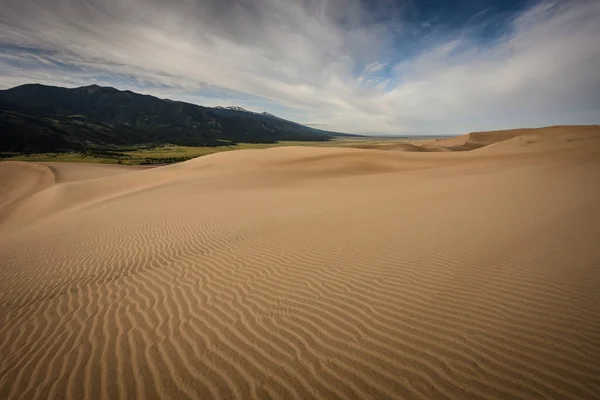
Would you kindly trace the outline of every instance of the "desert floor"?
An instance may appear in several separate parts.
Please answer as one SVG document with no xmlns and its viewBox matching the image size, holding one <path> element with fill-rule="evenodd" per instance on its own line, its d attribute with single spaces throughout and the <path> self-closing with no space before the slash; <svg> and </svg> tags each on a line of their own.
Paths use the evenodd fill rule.
<svg viewBox="0 0 600 400">
<path fill-rule="evenodd" d="M 226 152 L 158 168 L 70 164 L 0 162 L 0 399 L 150 399 L 154 398 L 291 399 L 323 398 L 390 399 L 484 398 L 600 399 L 600 127 L 592 126 L 477 133 L 457 138 L 373 149 L 289 147 Z"/>
</svg>

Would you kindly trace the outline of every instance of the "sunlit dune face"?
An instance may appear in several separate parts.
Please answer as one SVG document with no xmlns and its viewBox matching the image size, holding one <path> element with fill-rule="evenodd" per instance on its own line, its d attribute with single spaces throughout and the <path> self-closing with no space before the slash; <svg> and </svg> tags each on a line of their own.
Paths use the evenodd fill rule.
<svg viewBox="0 0 600 400">
<path fill-rule="evenodd" d="M 101 399 L 128 398 L 326 399 L 341 398 L 534 398 L 593 399 L 600 391 L 600 294 L 596 285 L 600 278 L 600 186 L 600 133 L 598 125 L 468 134 L 462 137 L 367 149 L 293 147 L 227 152 L 157 168 L 51 163 L 1 162 L 0 172 L 0 398 L 54 398 Z"/>
</svg>

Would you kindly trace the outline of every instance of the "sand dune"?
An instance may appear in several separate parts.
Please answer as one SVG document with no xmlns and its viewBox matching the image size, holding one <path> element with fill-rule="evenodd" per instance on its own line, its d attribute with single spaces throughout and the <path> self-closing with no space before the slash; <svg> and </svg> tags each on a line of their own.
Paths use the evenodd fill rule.
<svg viewBox="0 0 600 400">
<path fill-rule="evenodd" d="M 543 130 L 480 134 L 427 144 L 441 150 L 464 150 L 465 143 L 477 144 L 477 150 L 424 152 L 300 147 L 225 152 L 154 169 L 125 169 L 101 166 L 0 163 L 0 302 L 0 399 L 68 398 L 73 399 L 163 398 L 284 399 L 324 398 L 389 399 L 487 398 L 600 399 L 600 245 L 600 132 L 598 127 L 560 127 Z"/>
<path fill-rule="evenodd" d="M 73 163 L 55 162 L 47 162 L 42 165 L 44 165 L 50 168 L 55 176 L 55 181 L 59 183 L 71 182 L 94 179 L 147 169 L 152 167 L 144 166 L 108 165 L 104 164 L 80 163 L 73 169 Z"/>
<path fill-rule="evenodd" d="M 501 144 L 513 150 L 517 147 L 523 147 L 530 144 L 535 144 L 542 143 L 551 145 L 548 150 L 556 149 L 564 150 L 564 143 L 592 141 L 596 140 L 600 131 L 600 126 L 596 125 L 588 126 L 554 126 L 542 128 L 528 129 L 503 130 L 487 132 L 475 132 L 460 136 L 436 141 L 423 143 L 421 147 L 428 149 L 433 149 L 459 151 L 463 151 L 478 150 L 484 148 L 488 150 Z M 535 150 L 531 146 L 527 146 L 529 151 Z M 577 147 L 572 145 L 566 147 Z M 556 147 L 557 143 L 561 146 Z"/>
<path fill-rule="evenodd" d="M 0 201 L 0 221 L 3 220 L 10 210 L 14 209 L 20 201 L 25 199 L 51 185 L 55 182 L 55 176 L 49 168 L 43 165 L 31 163 L 12 161 L 0 163 Z"/>
</svg>

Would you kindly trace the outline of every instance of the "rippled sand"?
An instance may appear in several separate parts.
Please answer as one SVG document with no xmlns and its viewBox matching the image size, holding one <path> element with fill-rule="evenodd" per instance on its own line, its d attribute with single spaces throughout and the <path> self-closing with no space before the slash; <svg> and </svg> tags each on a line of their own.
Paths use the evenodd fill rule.
<svg viewBox="0 0 600 400">
<path fill-rule="evenodd" d="M 391 146 L 389 150 L 291 147 L 221 153 L 170 166 L 149 169 L 71 164 L 0 163 L 0 399 L 66 398 L 77 399 L 191 398 L 258 399 L 354 398 L 359 399 L 515 398 L 596 399 L 600 392 L 600 129 L 596 126 L 481 133 L 423 144 Z"/>
</svg>

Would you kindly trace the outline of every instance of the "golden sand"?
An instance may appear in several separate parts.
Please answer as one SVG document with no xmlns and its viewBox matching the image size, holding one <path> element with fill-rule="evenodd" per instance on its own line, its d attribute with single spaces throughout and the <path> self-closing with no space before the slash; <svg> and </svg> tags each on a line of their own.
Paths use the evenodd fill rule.
<svg viewBox="0 0 600 400">
<path fill-rule="evenodd" d="M 404 399 L 471 398 L 600 399 L 600 127 L 592 126 L 477 133 L 451 139 L 393 147 L 388 150 L 292 147 L 226 152 L 153 169 L 71 164 L 0 163 L 0 399 L 150 399 L 154 398 L 291 399 Z"/>
</svg>

